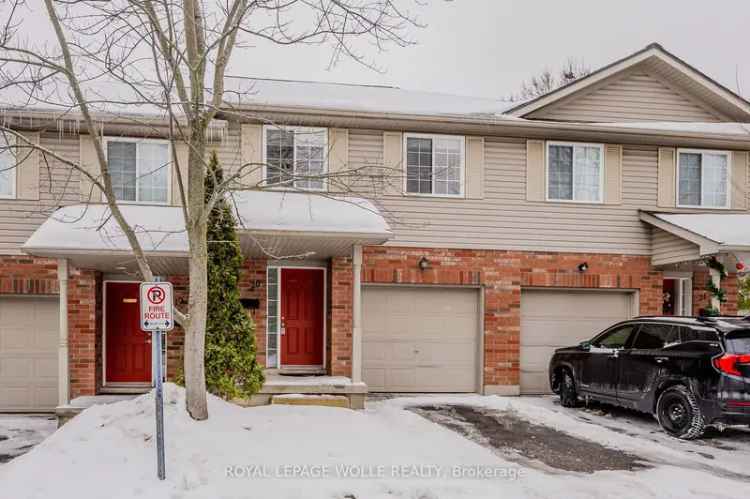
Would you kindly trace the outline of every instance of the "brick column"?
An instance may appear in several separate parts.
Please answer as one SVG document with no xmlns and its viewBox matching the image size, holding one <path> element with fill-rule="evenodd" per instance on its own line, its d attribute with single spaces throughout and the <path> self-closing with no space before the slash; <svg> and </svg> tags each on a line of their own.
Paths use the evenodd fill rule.
<svg viewBox="0 0 750 499">
<path fill-rule="evenodd" d="M 95 271 L 75 269 L 71 268 L 68 287 L 69 333 L 69 355 L 70 383 L 71 398 L 87 395 L 95 395 L 98 387 L 101 382 L 101 364 L 99 360 L 101 355 L 101 274 Z"/>
<path fill-rule="evenodd" d="M 331 314 L 329 344 L 330 342 L 330 367 L 331 375 L 348 377 L 352 375 L 352 336 L 353 326 L 352 322 L 353 274 L 352 259 L 348 257 L 334 257 L 331 262 L 331 302 L 330 306 Z"/>
</svg>

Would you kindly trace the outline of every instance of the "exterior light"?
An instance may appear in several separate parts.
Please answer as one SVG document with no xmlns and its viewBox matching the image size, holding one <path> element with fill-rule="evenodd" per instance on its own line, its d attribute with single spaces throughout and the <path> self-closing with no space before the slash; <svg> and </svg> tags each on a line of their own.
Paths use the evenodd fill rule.
<svg viewBox="0 0 750 499">
<path fill-rule="evenodd" d="M 581 272 L 582 273 L 587 271 L 589 267 L 587 263 L 588 262 L 584 262 L 580 264 L 579 264 L 577 268 L 579 272 Z"/>
<path fill-rule="evenodd" d="M 423 271 L 428 269 L 431 268 L 430 261 L 424 256 L 419 260 L 418 265 L 419 269 Z"/>
</svg>

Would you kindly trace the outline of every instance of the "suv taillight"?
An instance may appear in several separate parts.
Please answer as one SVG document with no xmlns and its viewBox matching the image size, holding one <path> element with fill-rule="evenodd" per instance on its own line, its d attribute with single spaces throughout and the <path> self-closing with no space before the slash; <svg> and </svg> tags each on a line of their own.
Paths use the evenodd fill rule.
<svg viewBox="0 0 750 499">
<path fill-rule="evenodd" d="M 738 376 L 743 376 L 743 373 L 739 369 L 739 364 L 746 364 L 750 365 L 750 354 L 737 355 L 735 354 L 726 354 L 714 358 L 713 361 L 714 367 L 723 373 Z"/>
</svg>

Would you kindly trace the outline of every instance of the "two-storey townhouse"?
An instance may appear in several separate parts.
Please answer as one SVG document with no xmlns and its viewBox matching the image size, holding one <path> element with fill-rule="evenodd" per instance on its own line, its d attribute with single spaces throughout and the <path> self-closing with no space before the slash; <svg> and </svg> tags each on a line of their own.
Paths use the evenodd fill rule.
<svg viewBox="0 0 750 499">
<path fill-rule="evenodd" d="M 246 260 L 241 287 L 245 305 L 255 321 L 260 361 L 270 370 L 346 377 L 374 392 L 473 392 L 508 395 L 547 392 L 546 367 L 553 348 L 576 343 L 615 321 L 645 314 L 694 314 L 718 304 L 709 291 L 709 280 L 727 292 L 721 313 L 737 312 L 737 269 L 750 260 L 748 197 L 749 103 L 657 45 L 653 45 L 538 99 L 512 106 L 502 102 L 380 87 L 253 79 L 256 94 L 249 102 L 231 103 L 215 127 L 213 145 L 227 170 L 249 163 L 265 165 L 243 178 L 249 187 L 261 182 L 278 188 L 237 192 L 234 201 Z M 48 409 L 78 396 L 147 390 L 151 384 L 150 344 L 137 325 L 137 274 L 127 246 L 101 204 L 80 204 L 96 194 L 52 157 L 28 159 L 2 181 L 10 185 L 0 207 L 0 410 Z M 116 188 L 130 222 L 138 225 L 155 271 L 175 283 L 180 301 L 185 301 L 185 244 L 173 170 L 143 176 L 169 156 L 169 146 L 159 135 L 157 123 L 147 128 L 102 120 L 110 168 L 118 172 Z M 17 118 L 14 125 L 61 155 L 94 165 L 89 139 L 43 117 Z M 169 378 L 178 373 L 183 342 L 178 330 L 169 334 L 165 353 Z M 350 171 L 377 171 L 386 176 L 371 183 Z M 706 263 L 714 258 L 730 271 L 723 279 Z M 291 190 L 284 182 L 290 171 L 299 178 Z"/>
</svg>

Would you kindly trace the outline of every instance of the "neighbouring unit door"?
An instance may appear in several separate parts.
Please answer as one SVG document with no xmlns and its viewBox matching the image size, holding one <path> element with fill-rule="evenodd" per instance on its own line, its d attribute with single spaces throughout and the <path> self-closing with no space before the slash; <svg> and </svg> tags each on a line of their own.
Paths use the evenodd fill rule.
<svg viewBox="0 0 750 499">
<path fill-rule="evenodd" d="M 106 360 L 106 383 L 130 383 L 147 384 L 152 382 L 151 361 L 151 343 L 150 334 L 143 332 L 140 328 L 139 315 L 139 282 L 106 282 L 105 302 Z"/>
<path fill-rule="evenodd" d="M 389 286 L 371 286 L 363 288 L 363 378 L 370 391 L 391 392 L 474 392 L 478 390 L 479 356 L 479 290 L 472 288 Z"/>
<path fill-rule="evenodd" d="M 51 411 L 58 405 L 58 359 L 59 307 L 58 297 L 2 297 L 0 301 L 0 412 L 9 411 Z"/>
<path fill-rule="evenodd" d="M 624 291 L 578 290 L 523 289 L 521 295 L 520 375 L 520 388 L 522 394 L 537 394 L 550 392 L 548 372 L 549 361 L 555 349 L 575 345 L 585 340 L 590 340 L 598 333 L 617 322 L 631 318 L 633 314 L 633 293 Z"/>
</svg>

